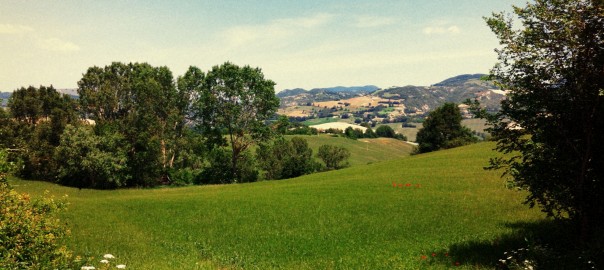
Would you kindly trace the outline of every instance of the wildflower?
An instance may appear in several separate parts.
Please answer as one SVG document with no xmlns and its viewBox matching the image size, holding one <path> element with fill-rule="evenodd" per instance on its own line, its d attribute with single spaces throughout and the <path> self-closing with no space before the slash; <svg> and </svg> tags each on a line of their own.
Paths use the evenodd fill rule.
<svg viewBox="0 0 604 270">
<path fill-rule="evenodd" d="M 432 253 L 432 257 L 435 257 L 437 254 L 436 253 Z"/>
<path fill-rule="evenodd" d="M 421 258 L 423 260 L 427 259 L 427 256 L 426 255 L 422 255 Z"/>
<path fill-rule="evenodd" d="M 450 255 L 447 253 L 443 254 L 447 257 Z"/>
<path fill-rule="evenodd" d="M 116 265 L 116 268 L 121 269 L 125 269 L 126 267 L 126 265 L 122 264 L 118 265 Z"/>
<path fill-rule="evenodd" d="M 96 268 L 93 266 L 83 266 L 82 265 L 81 270 L 93 270 Z"/>
<path fill-rule="evenodd" d="M 409 187 L 413 184 L 410 183 L 406 183 L 406 187 Z"/>
<path fill-rule="evenodd" d="M 115 257 L 111 254 L 105 254 L 103 257 L 106 259 L 114 259 Z"/>
<path fill-rule="evenodd" d="M 108 260 L 104 259 L 99 262 L 101 263 L 107 264 L 110 262 Z"/>
<path fill-rule="evenodd" d="M 394 182 L 392 182 L 393 187 L 396 187 L 396 183 Z"/>
<path fill-rule="evenodd" d="M 457 266 L 460 266 L 460 263 L 459 262 L 455 262 L 456 267 Z"/>
</svg>

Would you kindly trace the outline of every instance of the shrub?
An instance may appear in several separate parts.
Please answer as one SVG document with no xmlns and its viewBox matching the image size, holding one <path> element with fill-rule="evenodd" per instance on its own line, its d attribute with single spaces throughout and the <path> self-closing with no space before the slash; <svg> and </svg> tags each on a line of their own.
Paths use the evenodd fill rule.
<svg viewBox="0 0 604 270">
<path fill-rule="evenodd" d="M 394 131 L 391 127 L 386 125 L 382 125 L 377 128 L 375 132 L 379 138 L 380 137 L 394 138 L 396 133 Z"/>
<path fill-rule="evenodd" d="M 220 147 L 222 148 L 216 148 L 211 151 L 208 156 L 208 164 L 196 179 L 195 184 L 221 184 L 241 182 L 255 182 L 258 178 L 258 172 L 255 167 L 254 160 L 248 151 L 241 153 L 239 156 L 237 171 L 234 173 L 230 170 L 224 168 L 230 166 L 232 159 L 231 150 L 226 148 Z"/>
<path fill-rule="evenodd" d="M 63 200 L 55 201 L 53 197 L 46 196 L 40 199 L 32 199 L 29 195 L 16 193 L 7 182 L 6 175 L 10 166 L 6 161 L 6 152 L 0 150 L 0 269 L 58 269 L 67 267 L 72 254 L 63 246 L 59 244 L 59 240 L 70 232 L 65 229 L 55 215 L 60 210 L 65 208 L 66 204 Z"/>
<path fill-rule="evenodd" d="M 314 172 L 317 166 L 312 156 L 312 150 L 305 139 L 298 137 L 293 137 L 290 141 L 280 138 L 270 143 L 261 144 L 256 152 L 256 158 L 261 169 L 264 170 L 264 175 L 266 179 L 282 179 L 295 177 Z"/>
<path fill-rule="evenodd" d="M 323 145 L 319 147 L 317 156 L 324 162 L 327 170 L 340 169 L 348 166 L 348 158 L 350 157 L 350 153 L 348 149 L 342 147 L 330 145 Z"/>
</svg>

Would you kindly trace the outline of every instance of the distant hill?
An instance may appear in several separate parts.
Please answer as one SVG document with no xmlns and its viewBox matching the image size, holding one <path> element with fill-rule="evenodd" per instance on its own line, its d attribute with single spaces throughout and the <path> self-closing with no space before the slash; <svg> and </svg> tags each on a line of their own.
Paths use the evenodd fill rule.
<svg viewBox="0 0 604 270">
<path fill-rule="evenodd" d="M 1 107 L 5 107 L 7 103 L 8 100 L 12 94 L 13 93 L 7 92 L 0 92 L 0 99 L 2 99 L 1 103 L 0 104 Z"/>
<path fill-rule="evenodd" d="M 414 86 L 394 87 L 378 91 L 372 94 L 375 96 L 397 100 L 404 104 L 407 109 L 414 110 L 430 111 L 446 102 L 462 103 L 467 99 L 476 99 L 482 103 L 489 110 L 499 110 L 501 102 L 505 97 L 492 82 L 480 80 L 485 74 L 467 74 L 453 77 L 431 86 Z"/>
<path fill-rule="evenodd" d="M 433 85 L 436 86 L 458 86 L 463 84 L 471 80 L 479 80 L 483 77 L 487 75 L 485 74 L 466 74 L 462 75 L 459 75 L 445 80 L 439 83 Z"/>
<path fill-rule="evenodd" d="M 298 95 L 306 93 L 313 94 L 329 93 L 332 94 L 343 94 L 345 95 L 350 93 L 355 94 L 367 94 L 375 91 L 379 89 L 379 87 L 372 85 L 365 86 L 356 86 L 348 87 L 340 86 L 324 88 L 316 88 L 309 90 L 304 89 L 300 88 L 290 89 L 286 89 L 276 94 L 279 98 Z"/>
<path fill-rule="evenodd" d="M 317 113 L 317 109 L 308 106 L 315 106 L 320 103 L 324 106 L 329 106 L 322 103 L 336 101 L 338 105 L 329 105 L 330 108 L 341 106 L 348 106 L 360 97 L 369 99 L 361 110 L 369 110 L 381 103 L 391 107 L 390 112 L 381 112 L 388 115 L 389 119 L 401 115 L 411 116 L 416 115 L 421 116 L 447 102 L 462 103 L 468 99 L 472 100 L 476 99 L 490 111 L 499 111 L 500 103 L 505 97 L 505 92 L 500 90 L 490 81 L 480 80 L 486 74 L 462 74 L 429 86 L 418 86 L 410 85 L 399 87 L 393 87 L 385 89 L 378 89 L 374 86 L 369 86 L 353 88 L 343 88 L 339 87 L 319 89 L 315 89 L 308 91 L 300 88 L 296 89 L 286 90 L 278 94 L 281 101 L 281 111 L 286 115 L 299 117 L 306 116 L 312 117 Z M 347 112 L 354 113 L 354 108 L 348 107 Z M 342 115 L 332 110 L 335 116 Z"/>
</svg>

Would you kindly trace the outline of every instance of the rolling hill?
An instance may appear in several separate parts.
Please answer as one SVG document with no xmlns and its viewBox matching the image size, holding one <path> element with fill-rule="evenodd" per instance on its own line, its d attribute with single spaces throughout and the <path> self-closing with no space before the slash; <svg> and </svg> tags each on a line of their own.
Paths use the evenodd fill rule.
<svg viewBox="0 0 604 270">
<path fill-rule="evenodd" d="M 84 255 L 97 265 L 103 253 L 111 253 L 117 257 L 116 263 L 125 263 L 129 269 L 447 269 L 492 269 L 505 251 L 526 244 L 518 232 L 524 228 L 544 218 L 538 210 L 521 205 L 524 193 L 506 189 L 498 173 L 481 169 L 492 154 L 493 143 L 481 143 L 474 145 L 310 175 L 293 179 L 245 184 L 198 186 L 179 188 L 117 190 L 113 191 L 81 190 L 54 185 L 46 182 L 11 180 L 18 190 L 40 195 L 46 190 L 58 196 L 67 194 L 70 207 L 62 218 L 71 227 L 72 235 L 66 244 L 78 254 Z"/>
</svg>

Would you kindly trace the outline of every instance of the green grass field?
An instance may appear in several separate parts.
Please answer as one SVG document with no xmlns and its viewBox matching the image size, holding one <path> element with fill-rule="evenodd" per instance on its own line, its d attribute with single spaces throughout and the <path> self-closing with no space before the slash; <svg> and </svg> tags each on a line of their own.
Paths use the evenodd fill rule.
<svg viewBox="0 0 604 270">
<path fill-rule="evenodd" d="M 301 123 L 308 126 L 334 122 L 337 122 L 341 119 L 337 118 L 330 117 L 327 117 L 323 118 L 316 118 L 307 120 Z"/>
<path fill-rule="evenodd" d="M 110 252 L 131 269 L 439 269 L 492 269 L 505 251 L 517 244 L 517 228 L 543 220 L 543 215 L 537 210 L 521 205 L 524 193 L 506 189 L 498 173 L 481 169 L 492 154 L 493 143 L 481 143 L 464 147 L 353 167 L 286 180 L 241 184 L 141 190 L 137 189 L 108 191 L 84 190 L 63 187 L 43 182 L 12 180 L 17 190 L 37 194 L 47 190 L 58 196 L 67 194 L 70 206 L 63 219 L 73 231 L 67 245 L 78 254 L 98 256 Z"/>
<path fill-rule="evenodd" d="M 345 137 L 334 137 L 324 134 L 317 136 L 304 136 L 294 135 L 306 139 L 313 150 L 313 154 L 316 155 L 320 146 L 324 144 L 330 144 L 340 146 L 346 148 L 351 152 L 351 156 L 349 162 L 351 166 L 362 165 L 375 162 L 400 158 L 409 156 L 415 147 L 411 145 L 399 140 L 388 138 L 364 139 L 353 140 Z M 290 138 L 295 136 L 285 136 Z"/>
</svg>

